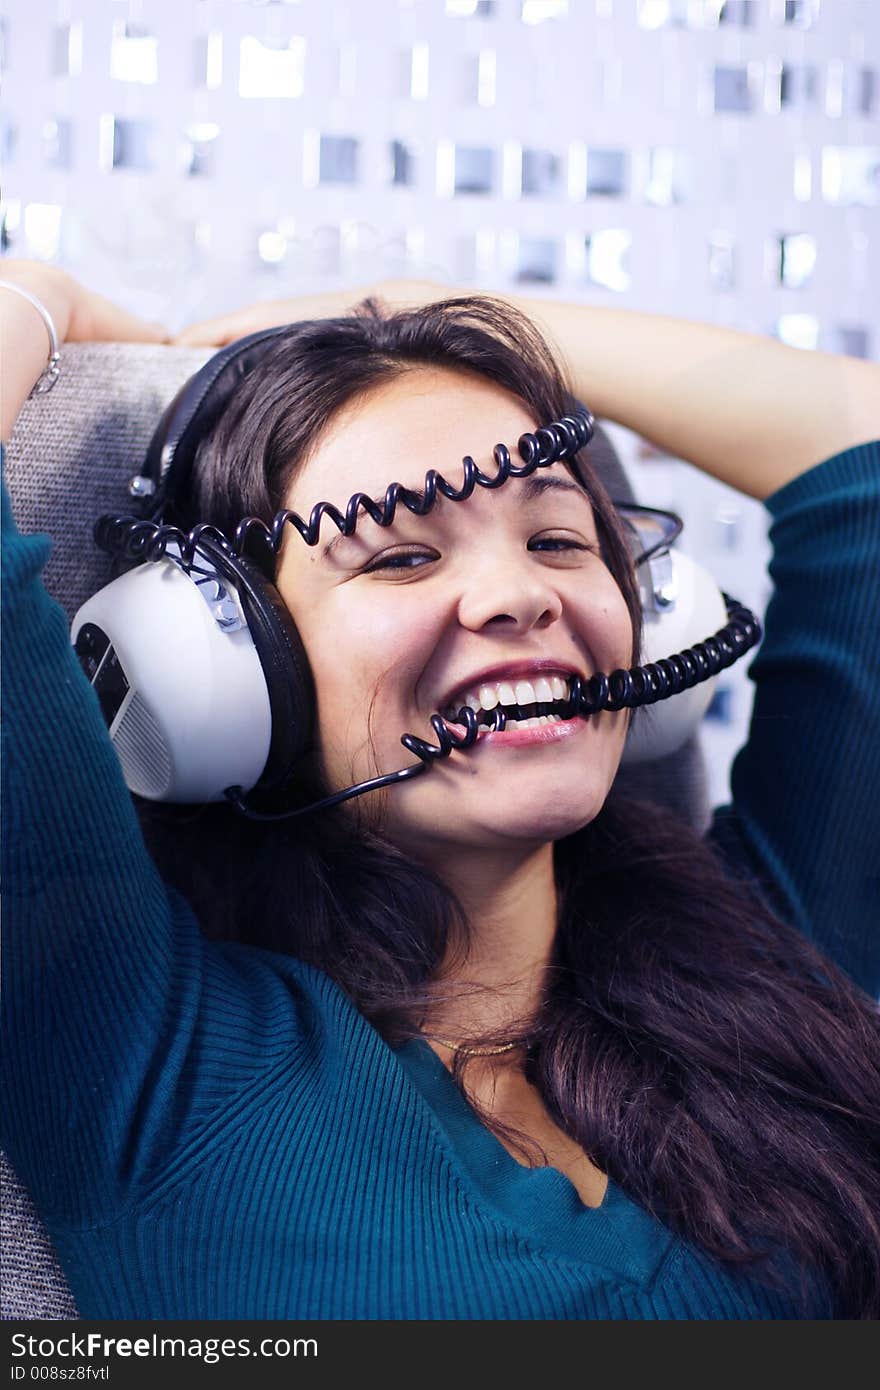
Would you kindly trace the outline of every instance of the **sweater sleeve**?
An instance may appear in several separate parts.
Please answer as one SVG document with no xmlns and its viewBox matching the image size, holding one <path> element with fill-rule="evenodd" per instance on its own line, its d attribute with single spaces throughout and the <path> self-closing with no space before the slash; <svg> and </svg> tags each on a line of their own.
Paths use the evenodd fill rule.
<svg viewBox="0 0 880 1390">
<path fill-rule="evenodd" d="M 172 1160 L 200 1147 L 215 1120 L 272 1068 L 296 1058 L 299 1009 L 291 1006 L 292 980 L 271 967 L 269 954 L 211 944 L 203 937 L 185 900 L 165 886 L 146 850 L 134 809 L 93 691 L 72 652 L 66 616 L 45 592 L 40 575 L 50 548 L 48 537 L 18 533 L 4 482 L 2 489 L 3 653 L 3 825 L 4 964 L 2 1144 L 45 1217 L 80 1223 L 107 1219 L 137 1192 L 156 1187 Z"/>
<path fill-rule="evenodd" d="M 772 596 L 766 612 L 764 638 L 749 673 L 756 686 L 748 739 L 734 760 L 731 775 L 732 805 L 717 809 L 709 834 L 725 856 L 757 878 L 772 908 L 805 933 L 874 997 L 880 993 L 880 816 L 877 809 L 880 762 L 880 441 L 847 449 L 806 472 L 765 499 L 770 516 Z"/>
</svg>

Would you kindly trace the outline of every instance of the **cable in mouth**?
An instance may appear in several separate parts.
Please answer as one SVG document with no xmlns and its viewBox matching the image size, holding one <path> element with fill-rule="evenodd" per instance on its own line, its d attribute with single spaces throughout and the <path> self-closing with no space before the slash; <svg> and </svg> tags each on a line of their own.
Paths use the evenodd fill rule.
<svg viewBox="0 0 880 1390">
<path fill-rule="evenodd" d="M 471 711 L 479 728 L 495 733 L 513 725 L 524 727 L 537 727 L 536 721 L 557 722 L 570 719 L 579 713 L 570 700 L 537 702 L 526 705 L 499 705 L 490 710 Z M 469 707 L 463 706 L 456 713 L 448 712 L 442 716 L 446 723 L 465 725 L 465 710 Z"/>
<path fill-rule="evenodd" d="M 564 685 L 562 680 L 554 677 L 552 695 L 546 678 L 542 682 L 546 688 L 542 691 L 531 689 L 528 693 L 552 696 L 548 699 L 533 700 L 526 703 L 513 701 L 509 702 L 500 701 L 494 706 L 474 707 L 474 704 L 448 705 L 443 709 L 442 718 L 449 722 L 463 724 L 469 716 L 464 712 L 467 708 L 480 728 L 494 728 L 495 712 L 500 710 L 506 723 L 532 724 L 536 721 L 546 722 L 550 720 L 569 719 L 579 712 L 582 678 L 573 676 Z M 503 693 L 496 687 L 495 696 Z M 512 696 L 513 691 L 508 684 L 507 689 Z"/>
</svg>

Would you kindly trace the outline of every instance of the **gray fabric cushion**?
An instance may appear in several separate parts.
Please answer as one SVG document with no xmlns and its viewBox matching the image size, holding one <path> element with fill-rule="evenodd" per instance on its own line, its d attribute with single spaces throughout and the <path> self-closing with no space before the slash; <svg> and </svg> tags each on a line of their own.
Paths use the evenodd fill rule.
<svg viewBox="0 0 880 1390">
<path fill-rule="evenodd" d="M 136 344 L 70 345 L 64 348 L 61 377 L 53 391 L 25 403 L 7 449 L 6 476 L 20 528 L 47 532 L 55 542 L 45 573 L 46 588 L 62 605 L 70 619 L 85 599 L 109 580 L 111 561 L 95 544 L 91 533 L 95 519 L 106 512 L 131 513 L 135 508 L 127 489 L 128 480 L 140 470 L 147 447 L 163 408 L 181 384 L 211 355 L 209 351 Z"/>
<path fill-rule="evenodd" d="M 209 350 L 128 344 L 67 345 L 60 379 L 53 392 L 26 402 L 8 447 L 5 473 L 21 530 L 48 532 L 55 544 L 44 575 L 47 588 L 71 618 L 82 602 L 109 580 L 110 559 L 95 547 L 91 532 L 96 518 L 107 511 L 132 511 L 127 482 L 139 470 L 150 438 L 164 406 L 187 377 L 211 355 Z M 0 1235 L 3 1251 L 0 1303 L 3 1318 L 76 1318 L 76 1307 L 32 1204 L 4 1158 Z M 678 753 L 655 763 L 620 771 L 613 793 L 642 796 L 703 830 L 708 820 L 704 771 L 696 737 Z M 632 493 L 608 437 L 599 429 L 589 452 L 613 498 L 632 501 Z"/>
<path fill-rule="evenodd" d="M 5 1155 L 0 1152 L 0 1308 L 1 1319 L 69 1319 L 78 1317 L 77 1308 L 47 1236 L 27 1192 L 19 1182 Z"/>
</svg>

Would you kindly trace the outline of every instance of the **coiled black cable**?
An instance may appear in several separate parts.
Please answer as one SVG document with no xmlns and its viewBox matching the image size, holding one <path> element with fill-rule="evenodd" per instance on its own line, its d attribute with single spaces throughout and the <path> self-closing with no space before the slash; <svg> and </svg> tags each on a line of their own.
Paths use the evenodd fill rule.
<svg viewBox="0 0 880 1390">
<path fill-rule="evenodd" d="M 568 459 L 587 444 L 594 434 L 594 417 L 588 412 L 578 412 L 520 437 L 517 447 L 523 463 L 514 465 L 508 447 L 498 443 L 492 451 L 497 471 L 486 475 L 469 455 L 462 458 L 463 480 L 459 487 L 450 483 L 435 469 L 428 470 L 421 493 L 392 481 L 380 503 L 360 491 L 351 496 L 343 512 L 327 501 L 317 502 L 306 522 L 298 513 L 285 509 L 277 513 L 270 526 L 258 517 L 247 517 L 237 525 L 232 541 L 214 525 L 202 523 L 187 532 L 178 527 L 129 516 L 104 515 L 95 523 L 94 538 L 99 547 L 120 559 L 133 562 L 160 560 L 170 545 L 175 546 L 184 565 L 192 565 L 201 538 L 209 538 L 231 556 L 245 555 L 255 536 L 262 555 L 251 555 L 256 559 L 277 557 L 286 527 L 292 525 L 307 545 L 314 546 L 319 542 L 321 523 L 326 516 L 346 538 L 355 532 L 361 511 L 383 528 L 392 525 L 400 503 L 414 514 L 424 516 L 434 507 L 438 494 L 453 502 L 469 499 L 477 486 L 491 490 L 500 487 L 511 477 L 527 477 L 537 469 Z"/>
<path fill-rule="evenodd" d="M 235 808 L 250 819 L 268 821 L 288 818 L 332 807 L 356 796 L 410 779 L 424 772 L 437 760 L 449 757 L 454 750 L 471 748 L 479 734 L 479 722 L 474 710 L 464 707 L 456 718 L 466 727 L 463 735 L 449 727 L 439 714 L 432 714 L 430 722 L 438 739 L 436 746 L 412 734 L 404 734 L 399 742 L 420 760 L 415 764 L 362 782 L 301 808 L 261 812 L 246 802 L 244 790 L 240 787 L 227 789 L 225 795 Z M 506 724 L 506 716 L 500 708 L 488 715 L 486 723 L 491 730 L 502 731 Z"/>
<path fill-rule="evenodd" d="M 613 711 L 653 704 L 692 687 L 727 668 L 760 640 L 762 633 L 760 624 L 754 614 L 737 600 L 722 591 L 728 617 L 728 623 L 713 635 L 681 652 L 648 664 L 627 669 L 618 668 L 609 675 L 598 673 L 585 682 L 576 677 L 572 681 L 570 700 L 572 714 L 590 715 L 604 709 Z"/>
<path fill-rule="evenodd" d="M 567 700 L 534 703 L 524 713 L 519 706 L 498 706 L 481 717 L 472 709 L 463 705 L 449 722 L 435 714 L 431 721 L 439 740 L 438 747 L 410 735 L 404 735 L 400 742 L 426 763 L 449 754 L 454 747 L 468 747 L 476 740 L 481 725 L 493 731 L 502 731 L 508 718 L 538 717 L 553 714 L 564 720 L 594 715 L 605 709 L 613 711 L 657 703 L 716 675 L 761 640 L 761 627 L 751 611 L 728 594 L 722 593 L 730 621 L 712 636 L 668 658 L 626 669 L 618 668 L 609 675 L 598 673 L 586 680 L 572 677 Z M 447 727 L 448 722 L 465 725 L 466 735 L 458 735 Z"/>
<path fill-rule="evenodd" d="M 538 703 L 529 707 L 529 717 L 553 714 L 563 720 L 594 715 L 605 709 L 612 711 L 657 703 L 718 674 L 760 641 L 761 625 L 750 610 L 722 590 L 729 621 L 713 635 L 676 654 L 645 665 L 617 669 L 610 674 L 596 673 L 585 681 L 578 677 L 571 678 L 568 700 Z M 423 773 L 435 762 L 449 757 L 453 751 L 469 749 L 477 740 L 482 726 L 491 732 L 503 732 L 508 719 L 521 717 L 520 708 L 499 706 L 480 717 L 475 710 L 463 705 L 449 721 L 436 712 L 429 719 L 438 741 L 434 744 L 408 733 L 399 742 L 420 761 L 410 766 L 360 783 L 303 808 L 260 812 L 246 802 L 242 788 L 229 788 L 225 796 L 243 814 L 254 820 L 274 821 L 332 807 L 352 797 L 401 782 Z M 449 727 L 450 723 L 464 726 L 463 734 Z"/>
</svg>

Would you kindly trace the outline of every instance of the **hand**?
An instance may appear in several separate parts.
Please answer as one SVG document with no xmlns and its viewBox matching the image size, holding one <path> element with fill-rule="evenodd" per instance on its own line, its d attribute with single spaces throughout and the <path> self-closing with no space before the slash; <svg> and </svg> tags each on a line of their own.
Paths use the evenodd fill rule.
<svg viewBox="0 0 880 1390">
<path fill-rule="evenodd" d="M 29 291 L 44 305 L 54 324 L 59 343 L 75 341 L 133 341 L 163 343 L 170 341 L 170 336 L 163 326 L 146 322 L 81 284 L 60 268 L 36 262 L 11 258 L 0 261 L 0 277 Z M 21 296 L 0 288 L 0 349 L 4 375 L 0 435 L 4 440 L 8 438 L 21 406 L 45 367 L 49 354 L 49 343 L 46 326 L 37 311 Z"/>
<path fill-rule="evenodd" d="M 412 307 L 453 294 L 450 288 L 431 282 L 405 281 L 384 281 L 358 288 L 331 291 L 312 295 L 261 301 L 223 315 L 188 326 L 173 340 L 179 345 L 221 347 L 258 331 L 303 320 L 345 316 L 367 297 L 375 297 L 391 310 Z"/>
<path fill-rule="evenodd" d="M 59 267 L 24 259 L 4 258 L 0 263 L 0 276 L 29 290 L 44 303 L 54 321 L 59 342 L 84 341 L 138 341 L 164 343 L 172 341 L 169 332 L 163 325 L 145 321 L 80 283 Z M 3 302 L 2 310 L 13 307 Z"/>
<path fill-rule="evenodd" d="M 335 291 L 305 296 L 259 301 L 226 314 L 189 325 L 174 340 L 177 345 L 222 347 L 258 331 L 307 319 L 336 317 L 347 313 L 359 302 L 372 292 L 366 287 L 359 290 Z"/>
</svg>

